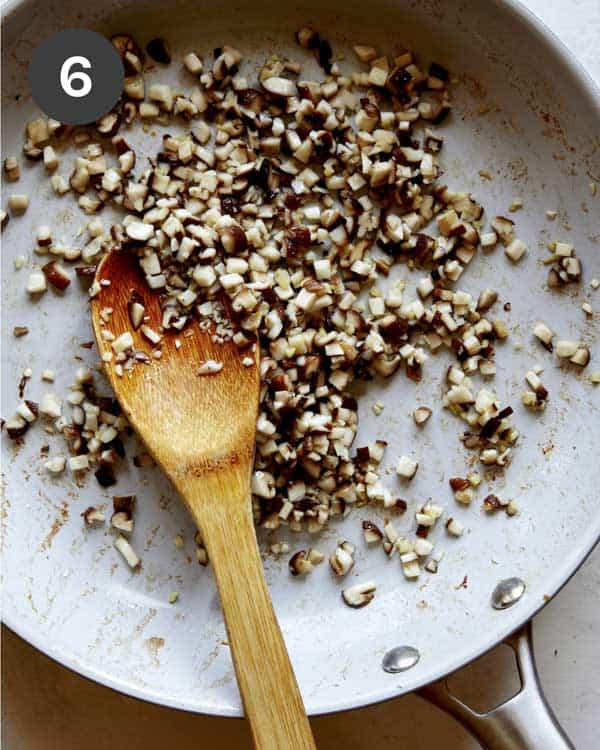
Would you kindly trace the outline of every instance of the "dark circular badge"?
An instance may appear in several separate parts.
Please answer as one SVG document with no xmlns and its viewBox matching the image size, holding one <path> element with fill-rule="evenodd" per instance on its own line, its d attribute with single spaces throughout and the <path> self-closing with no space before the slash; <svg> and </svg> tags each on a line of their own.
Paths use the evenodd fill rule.
<svg viewBox="0 0 600 750">
<path fill-rule="evenodd" d="M 74 28 L 61 31 L 47 38 L 34 50 L 28 73 L 31 92 L 35 103 L 48 115 L 66 124 L 85 124 L 93 122 L 111 110 L 122 92 L 124 76 L 123 65 L 119 54 L 110 41 L 100 34 L 84 28 Z"/>
</svg>

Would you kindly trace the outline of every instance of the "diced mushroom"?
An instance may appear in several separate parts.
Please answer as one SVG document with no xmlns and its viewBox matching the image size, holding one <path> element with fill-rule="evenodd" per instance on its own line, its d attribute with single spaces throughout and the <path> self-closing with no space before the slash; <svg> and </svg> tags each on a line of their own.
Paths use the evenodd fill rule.
<svg viewBox="0 0 600 750">
<path fill-rule="evenodd" d="M 13 156 L 5 158 L 4 163 L 4 170 L 7 180 L 12 181 L 18 181 L 20 177 L 20 170 L 17 159 Z"/>
<path fill-rule="evenodd" d="M 29 197 L 25 194 L 14 194 L 8 197 L 8 206 L 11 212 L 15 215 L 19 215 L 23 214 L 27 210 L 29 203 Z"/>
<path fill-rule="evenodd" d="M 114 543 L 116 548 L 121 554 L 131 569 L 137 569 L 141 565 L 141 561 L 134 549 L 129 542 L 124 536 L 118 536 Z"/>
<path fill-rule="evenodd" d="M 374 598 L 376 591 L 376 584 L 372 581 L 361 583 L 359 583 L 342 590 L 342 598 L 347 605 L 353 608 L 361 608 L 369 604 Z"/>
<path fill-rule="evenodd" d="M 396 473 L 401 477 L 408 480 L 412 479 L 415 475 L 418 469 L 419 464 L 413 459 L 407 456 L 401 456 L 396 467 Z"/>
<path fill-rule="evenodd" d="M 117 512 L 112 515 L 111 520 L 111 526 L 116 529 L 121 533 L 127 535 L 133 531 L 133 527 L 134 523 L 133 518 L 129 516 L 124 512 Z"/>
<path fill-rule="evenodd" d="M 508 246 L 514 238 L 514 221 L 502 216 L 496 216 L 491 222 L 491 226 L 504 245 Z"/>
<path fill-rule="evenodd" d="M 558 340 L 555 344 L 554 348 L 556 355 L 560 358 L 570 358 L 574 356 L 579 349 L 579 345 L 576 341 L 564 340 Z"/>
<path fill-rule="evenodd" d="M 56 261 L 52 261 L 42 267 L 42 270 L 49 283 L 56 289 L 60 291 L 64 291 L 68 287 L 71 282 L 71 279 L 65 268 Z"/>
<path fill-rule="evenodd" d="M 85 525 L 89 527 L 100 526 L 104 524 L 105 520 L 105 515 L 94 506 L 89 506 L 81 515 L 84 520 Z"/>
<path fill-rule="evenodd" d="M 19 416 L 12 417 L 14 418 L 7 419 L 4 425 L 8 437 L 13 440 L 17 440 L 25 434 L 29 428 L 29 424 L 26 420 Z"/>
<path fill-rule="evenodd" d="M 362 521 L 363 534 L 366 544 L 377 544 L 382 542 L 383 538 L 383 534 L 379 528 L 373 523 L 369 521 Z"/>
<path fill-rule="evenodd" d="M 513 239 L 508 245 L 505 249 L 505 253 L 510 260 L 516 263 L 522 258 L 525 253 L 527 249 L 526 244 L 519 239 Z"/>
<path fill-rule="evenodd" d="M 309 560 L 305 550 L 299 550 L 289 559 L 289 567 L 290 573 L 294 576 L 304 576 L 311 572 L 313 568 L 313 563 Z"/>
<path fill-rule="evenodd" d="M 413 419 L 416 425 L 420 426 L 424 424 L 428 421 L 432 414 L 432 410 L 428 407 L 424 406 L 421 406 L 416 408 L 413 412 Z"/>
<path fill-rule="evenodd" d="M 337 576 L 341 577 L 347 574 L 354 566 L 354 547 L 349 542 L 342 540 L 336 547 L 329 559 L 331 568 Z"/>
<path fill-rule="evenodd" d="M 553 349 L 552 340 L 554 335 L 548 326 L 542 322 L 538 322 L 535 326 L 533 332 L 535 337 L 542 343 L 544 347 L 550 351 L 554 350 Z"/>
<path fill-rule="evenodd" d="M 198 369 L 198 375 L 204 376 L 213 375 L 219 373 L 223 368 L 223 363 L 212 360 L 208 360 L 203 362 Z"/>
<path fill-rule="evenodd" d="M 458 537 L 462 536 L 464 530 L 464 526 L 456 519 L 450 517 L 446 522 L 445 526 L 447 531 L 451 536 Z"/>
<path fill-rule="evenodd" d="M 59 418 L 62 413 L 62 399 L 57 394 L 49 393 L 43 396 L 40 402 L 39 410 L 42 415 L 55 419 Z"/>
<path fill-rule="evenodd" d="M 150 224 L 137 221 L 133 221 L 128 223 L 125 229 L 127 235 L 132 239 L 139 242 L 147 242 L 154 234 L 154 227 Z"/>
<path fill-rule="evenodd" d="M 187 70 L 193 75 L 198 75 L 202 72 L 203 68 L 203 64 L 201 60 L 196 53 L 192 52 L 186 55 L 183 60 L 183 63 Z"/>
<path fill-rule="evenodd" d="M 294 96 L 296 89 L 294 82 L 288 79 L 276 76 L 273 76 L 261 82 L 266 91 L 276 96 L 287 98 Z"/>
<path fill-rule="evenodd" d="M 66 457 L 58 455 L 50 458 L 46 461 L 44 465 L 47 471 L 53 474 L 58 474 L 64 472 L 66 465 Z"/>
<path fill-rule="evenodd" d="M 570 362 L 577 365 L 581 367 L 585 367 L 589 364 L 591 357 L 588 347 L 584 346 L 580 346 L 573 355 L 569 359 Z"/>
<path fill-rule="evenodd" d="M 145 313 L 145 308 L 142 296 L 135 290 L 131 290 L 128 302 L 128 314 L 133 330 L 138 330 L 143 322 Z"/>
</svg>

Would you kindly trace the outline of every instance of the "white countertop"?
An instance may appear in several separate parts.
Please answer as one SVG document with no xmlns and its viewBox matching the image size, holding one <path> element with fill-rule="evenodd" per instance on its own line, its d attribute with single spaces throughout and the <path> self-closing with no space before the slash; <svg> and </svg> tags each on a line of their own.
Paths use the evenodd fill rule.
<svg viewBox="0 0 600 750">
<path fill-rule="evenodd" d="M 61 667 L 4 629 L 2 663 L 2 747 L 6 750 L 128 750 L 205 747 L 216 748 L 251 748 L 244 722 L 191 715 L 155 706 L 115 693 Z M 557 597 L 534 620 L 535 651 L 542 682 L 550 702 L 578 750 L 595 750 L 600 744 L 598 724 L 600 705 L 600 650 L 597 645 L 600 628 L 600 547 Z M 320 750 L 363 750 L 373 747 L 383 750 L 406 748 L 413 750 L 476 750 L 479 746 L 454 721 L 414 695 L 353 712 L 312 720 Z M 556 33 L 600 84 L 600 2 L 596 0 L 526 0 L 525 4 Z M 486 665 L 479 665 L 461 684 L 491 698 L 508 697 L 517 678 L 504 649 L 496 649 Z"/>
</svg>

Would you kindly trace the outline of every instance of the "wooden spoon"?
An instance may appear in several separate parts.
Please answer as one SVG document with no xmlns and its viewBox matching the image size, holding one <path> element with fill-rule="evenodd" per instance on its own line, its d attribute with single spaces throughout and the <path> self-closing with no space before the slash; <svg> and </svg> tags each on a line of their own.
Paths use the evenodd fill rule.
<svg viewBox="0 0 600 750">
<path fill-rule="evenodd" d="M 184 500 L 200 530 L 218 586 L 237 678 L 255 746 L 261 750 L 308 750 L 315 747 L 308 719 L 267 589 L 252 518 L 250 490 L 259 395 L 259 352 L 241 351 L 233 343 L 217 344 L 194 322 L 181 333 L 164 335 L 160 344 L 161 358 L 138 364 L 118 377 L 113 362 L 106 363 L 107 375 L 125 415 Z M 137 257 L 127 252 L 111 252 L 102 260 L 95 274 L 101 290 L 91 303 L 93 327 L 101 355 L 112 350 L 102 331 L 110 330 L 116 337 L 130 330 L 135 348 L 151 355 L 154 348 L 139 330 L 134 331 L 128 310 L 132 289 L 143 298 L 147 325 L 159 333 L 162 319 L 158 293 L 150 291 L 138 267 Z M 202 362 L 209 360 L 223 363 L 222 371 L 202 376 L 197 373 Z M 242 365 L 242 358 L 250 356 L 256 361 L 249 367 Z M 107 323 L 103 318 L 107 307 L 113 309 Z"/>
</svg>

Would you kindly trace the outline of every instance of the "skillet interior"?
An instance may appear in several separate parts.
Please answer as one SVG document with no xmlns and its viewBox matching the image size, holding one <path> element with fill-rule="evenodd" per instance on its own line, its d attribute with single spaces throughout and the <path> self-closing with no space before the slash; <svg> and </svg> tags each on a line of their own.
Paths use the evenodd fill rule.
<svg viewBox="0 0 600 750">
<path fill-rule="evenodd" d="M 372 43 L 388 53 L 401 46 L 413 47 L 423 61 L 438 60 L 460 76 L 453 116 L 444 128 L 446 181 L 452 186 L 471 189 L 493 215 L 504 212 L 515 195 L 526 203 L 515 219 L 531 252 L 517 268 L 510 267 L 499 250 L 464 275 L 459 286 L 473 292 L 491 285 L 511 304 L 512 340 L 523 343 L 519 353 L 508 342 L 499 353 L 495 386 L 503 402 L 513 404 L 523 436 L 505 480 L 494 487 L 519 502 L 518 518 L 486 517 L 478 507 L 455 508 L 446 478 L 466 466 L 457 437 L 462 426 L 442 409 L 419 436 L 409 416 L 417 400 L 438 408 L 444 361 L 431 358 L 418 388 L 401 376 L 367 391 L 362 402 L 360 444 L 379 435 L 389 441 L 389 460 L 408 450 L 421 457 L 421 470 L 405 494 L 413 509 L 429 497 L 448 506 L 469 530 L 459 542 L 437 535 L 446 553 L 437 576 L 423 574 L 416 585 L 404 581 L 399 564 L 362 545 L 359 519 L 381 517 L 369 509 L 359 509 L 316 541 L 297 534 L 289 539 L 293 549 L 312 543 L 326 551 L 342 536 L 358 543 L 354 580 L 376 579 L 378 596 L 367 609 L 352 612 L 341 603 L 338 584 L 323 565 L 306 580 L 290 580 L 285 561 L 265 561 L 272 594 L 309 711 L 319 713 L 361 705 L 415 689 L 485 651 L 543 605 L 580 563 L 600 532 L 596 487 L 598 480 L 597 392 L 575 372 L 559 369 L 530 338 L 532 323 L 541 317 L 564 338 L 584 338 L 596 354 L 595 332 L 580 310 L 592 277 L 599 277 L 597 202 L 589 193 L 589 175 L 600 176 L 598 104 L 590 85 L 557 44 L 539 31 L 525 13 L 505 3 L 372 1 L 367 8 L 359 2 L 251 3 L 176 2 L 156 10 L 149 2 L 107 2 L 94 11 L 70 0 L 58 3 L 25 2 L 10 10 L 3 26 L 3 153 L 19 152 L 23 126 L 36 110 L 26 96 L 26 66 L 32 49 L 47 33 L 70 26 L 85 26 L 112 33 L 130 29 L 143 43 L 158 33 L 168 36 L 176 60 L 192 48 L 208 57 L 213 47 L 230 42 L 244 53 L 250 71 L 272 50 L 308 61 L 292 40 L 296 27 L 310 21 L 340 50 L 357 43 Z M 133 575 L 120 564 L 108 533 L 82 531 L 79 513 L 89 505 L 108 500 L 93 481 L 82 487 L 46 479 L 38 456 L 40 433 L 16 453 L 3 441 L 6 482 L 4 550 L 4 617 L 8 624 L 46 653 L 95 679 L 140 697 L 195 711 L 238 715 L 239 701 L 211 574 L 188 563 L 171 542 L 175 533 L 184 533 L 187 553 L 192 555 L 193 525 L 158 472 L 126 470 L 114 492 L 137 492 L 139 505 L 134 542 L 145 562 L 141 574 Z M 81 293 L 74 289 L 60 301 L 49 294 L 34 307 L 24 295 L 25 271 L 15 275 L 11 262 L 17 253 L 30 254 L 36 226 L 48 222 L 68 241 L 85 222 L 68 197 L 57 204 L 46 181 L 38 187 L 38 168 L 24 168 L 19 189 L 33 196 L 28 213 L 5 229 L 2 255 L 4 322 L 2 413 L 11 413 L 16 400 L 15 385 L 26 365 L 34 369 L 30 394 L 41 395 L 40 369 L 57 369 L 57 392 L 66 389 L 76 364 L 61 361 L 83 352 L 78 343 L 92 338 Z M 544 288 L 544 242 L 559 237 L 574 243 L 584 265 L 585 281 L 578 296 L 549 294 Z M 544 415 L 528 415 L 518 406 L 524 373 L 535 361 L 542 364 L 552 399 Z M 499 613 L 489 608 L 489 594 L 497 579 L 518 574 L 528 583 L 527 594 L 516 608 Z M 379 666 L 385 649 L 403 643 L 418 646 L 423 657 L 416 668 L 397 677 L 384 674 Z M 175 64 L 155 75 L 162 80 L 184 80 Z M 26 321 L 32 330 L 28 338 L 13 340 L 11 330 Z M 387 407 L 377 420 L 369 408 L 379 397 Z M 560 218 L 553 224 L 544 219 L 546 209 L 558 209 Z M 169 591 L 181 592 L 178 606 L 167 605 Z M 490 183 L 477 176 L 482 168 L 494 174 Z M 487 116 L 477 114 L 482 105 L 492 106 Z M 410 511 L 398 527 L 413 524 Z M 468 575 L 468 588 L 455 588 Z M 394 273 L 409 276 L 401 265 Z M 546 456 L 540 448 L 554 444 Z"/>
</svg>

